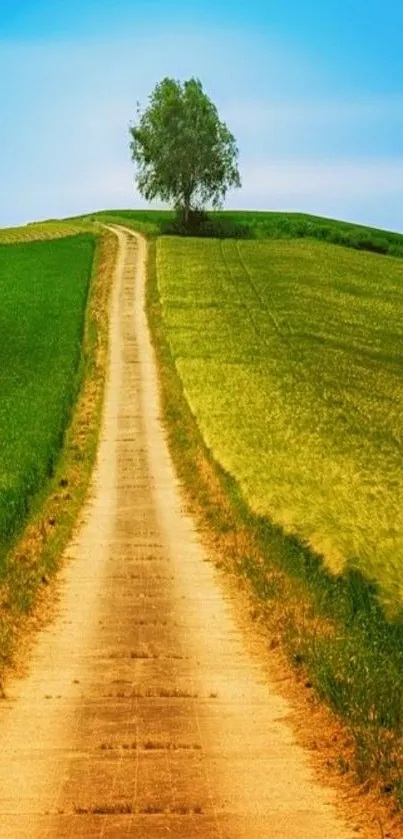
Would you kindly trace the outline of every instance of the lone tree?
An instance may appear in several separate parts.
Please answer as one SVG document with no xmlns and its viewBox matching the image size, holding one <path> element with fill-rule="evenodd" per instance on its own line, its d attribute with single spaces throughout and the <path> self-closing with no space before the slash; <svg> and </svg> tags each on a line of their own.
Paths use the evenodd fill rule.
<svg viewBox="0 0 403 839">
<path fill-rule="evenodd" d="M 156 86 L 149 99 L 149 106 L 143 111 L 138 105 L 137 124 L 130 126 L 131 141 L 130 146 L 132 157 L 138 166 L 136 180 L 139 191 L 148 200 L 159 198 L 164 201 L 173 203 L 175 208 L 181 212 L 184 223 L 187 227 L 191 212 L 211 205 L 216 209 L 221 206 L 229 188 L 242 186 L 237 164 L 238 151 L 235 139 L 224 123 L 220 121 L 216 107 L 207 96 L 199 80 L 192 78 L 182 84 L 170 78 L 165 78 Z"/>
</svg>

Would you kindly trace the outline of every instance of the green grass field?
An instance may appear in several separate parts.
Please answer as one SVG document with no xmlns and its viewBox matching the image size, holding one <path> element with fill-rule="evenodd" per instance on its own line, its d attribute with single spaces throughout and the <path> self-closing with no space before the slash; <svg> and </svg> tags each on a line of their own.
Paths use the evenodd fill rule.
<svg viewBox="0 0 403 839">
<path fill-rule="evenodd" d="M 403 263 L 398 259 L 350 250 L 314 240 L 247 241 L 162 238 L 157 243 L 157 273 L 166 330 L 187 397 L 207 444 L 219 463 L 237 479 L 251 508 L 298 536 L 323 555 L 334 572 L 351 563 L 379 582 L 385 598 L 402 601 L 403 591 L 403 476 L 401 468 L 403 399 Z"/>
<path fill-rule="evenodd" d="M 0 394 L 0 574 L 4 573 L 4 552 L 27 518 L 31 499 L 51 474 L 58 456 L 63 437 L 79 382 L 81 347 L 86 305 L 96 240 L 88 233 L 72 236 L 73 229 L 63 231 L 68 238 L 0 245 Z M 43 229 L 38 231 L 40 238 L 53 238 Z"/>
</svg>

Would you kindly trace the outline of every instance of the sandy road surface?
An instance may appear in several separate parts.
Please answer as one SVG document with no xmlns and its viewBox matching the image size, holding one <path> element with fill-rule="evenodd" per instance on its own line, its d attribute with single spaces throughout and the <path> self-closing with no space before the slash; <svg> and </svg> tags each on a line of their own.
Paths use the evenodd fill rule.
<svg viewBox="0 0 403 839">
<path fill-rule="evenodd" d="M 199 544 L 191 521 L 184 512 L 160 422 L 155 368 L 143 306 L 145 242 L 120 231 L 120 255 L 113 304 L 109 377 L 98 462 L 82 524 L 67 552 L 58 616 L 36 641 L 28 678 L 9 684 L 6 699 L 0 705 L 0 837 L 39 839 L 115 838 L 124 837 L 198 839 L 347 839 L 354 834 L 337 820 L 330 793 L 314 783 L 304 752 L 296 745 L 284 719 L 288 706 L 272 691 L 257 663 L 250 657 L 233 615 L 231 602 Z"/>
</svg>

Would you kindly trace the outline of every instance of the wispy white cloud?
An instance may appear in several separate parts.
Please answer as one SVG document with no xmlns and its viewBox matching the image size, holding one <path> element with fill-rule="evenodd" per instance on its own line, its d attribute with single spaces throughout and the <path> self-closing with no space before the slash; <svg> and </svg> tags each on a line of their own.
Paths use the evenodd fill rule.
<svg viewBox="0 0 403 839">
<path fill-rule="evenodd" d="M 403 158 L 396 160 L 327 160 L 314 162 L 276 160 L 255 162 L 245 161 L 243 168 L 243 181 L 245 193 L 258 198 L 269 195 L 286 199 L 310 196 L 314 199 L 318 197 L 364 199 L 375 195 L 381 198 L 393 195 L 403 195 Z"/>
<path fill-rule="evenodd" d="M 403 232 L 403 219 L 401 209 L 403 205 L 403 157 L 396 160 L 354 159 L 312 161 L 276 159 L 264 160 L 244 159 L 242 168 L 243 188 L 241 192 L 229 195 L 227 205 L 233 209 L 252 209 L 305 212 L 379 227 Z"/>
<path fill-rule="evenodd" d="M 268 96 L 252 101 L 240 99 L 226 102 L 223 107 L 225 119 L 242 146 L 248 147 L 256 157 L 276 158 L 280 156 L 291 160 L 297 157 L 304 159 L 352 157 L 360 158 L 375 157 L 395 157 L 401 153 L 401 138 L 403 134 L 403 96 L 385 96 L 368 97 L 315 99 L 303 98 L 296 99 L 285 97 L 280 102 Z"/>
<path fill-rule="evenodd" d="M 295 100 L 291 98 L 281 101 L 266 95 L 265 100 L 244 100 L 240 99 L 227 101 L 225 105 L 225 115 L 227 120 L 239 126 L 251 125 L 256 130 L 273 127 L 279 124 L 291 125 L 350 122 L 356 123 L 381 120 L 388 120 L 403 122 L 403 95 L 375 95 L 371 96 L 339 99 L 337 98 L 327 99 L 303 97 Z"/>
</svg>

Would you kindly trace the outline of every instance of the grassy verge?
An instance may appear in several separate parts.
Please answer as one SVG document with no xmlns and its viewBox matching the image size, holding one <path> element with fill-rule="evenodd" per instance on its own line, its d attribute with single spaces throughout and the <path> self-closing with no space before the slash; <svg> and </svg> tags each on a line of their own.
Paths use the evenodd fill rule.
<svg viewBox="0 0 403 839">
<path fill-rule="evenodd" d="M 156 242 L 150 241 L 149 252 L 147 303 L 148 315 L 159 366 L 164 415 L 172 455 L 179 475 L 202 522 L 207 525 L 218 553 L 230 570 L 235 572 L 246 582 L 269 631 L 283 643 L 294 666 L 303 672 L 308 684 L 324 699 L 339 716 L 348 730 L 354 747 L 353 764 L 347 764 L 344 754 L 340 753 L 340 768 L 372 783 L 399 806 L 403 805 L 403 757 L 401 745 L 403 717 L 403 621 L 388 621 L 378 599 L 376 588 L 353 569 L 337 577 L 328 571 L 321 560 L 299 540 L 286 534 L 266 517 L 254 514 L 245 503 L 237 484 L 217 463 L 206 446 L 187 402 L 168 341 L 157 283 L 156 268 Z"/>
<path fill-rule="evenodd" d="M 104 233 L 98 239 L 95 254 L 86 313 L 79 376 L 79 387 L 69 426 L 65 434 L 62 448 L 54 465 L 53 476 L 31 502 L 29 522 L 22 535 L 9 551 L 0 589 L 0 669 L 11 662 L 17 637 L 33 607 L 41 588 L 48 585 L 51 576 L 58 568 L 61 554 L 70 537 L 73 526 L 86 494 L 96 453 L 102 405 L 108 340 L 108 303 L 117 250 L 117 240 L 113 234 Z"/>
</svg>

